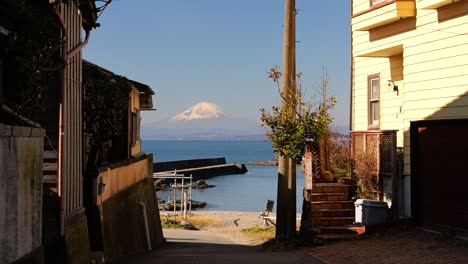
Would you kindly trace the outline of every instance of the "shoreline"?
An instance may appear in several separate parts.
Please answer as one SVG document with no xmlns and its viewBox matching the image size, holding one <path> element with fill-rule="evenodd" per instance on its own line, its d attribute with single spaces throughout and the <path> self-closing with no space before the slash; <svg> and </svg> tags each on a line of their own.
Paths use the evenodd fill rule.
<svg viewBox="0 0 468 264">
<path fill-rule="evenodd" d="M 217 211 L 197 210 L 192 212 L 192 216 L 215 220 L 211 223 L 203 226 L 195 226 L 204 232 L 221 235 L 229 238 L 238 243 L 248 245 L 257 245 L 264 242 L 264 241 L 252 238 L 246 235 L 242 234 L 241 230 L 247 228 L 258 226 L 262 227 L 263 220 L 259 216 L 261 211 L 255 212 L 235 211 L 215 210 Z M 297 213 L 297 221 L 296 223 L 299 227 L 300 221 L 301 213 Z M 275 217 L 277 212 L 273 212 L 268 215 L 274 217 Z M 188 220 L 190 223 L 190 217 L 188 214 Z M 165 218 L 161 215 L 161 219 Z M 171 219 L 171 216 L 167 217 Z"/>
<path fill-rule="evenodd" d="M 209 229 L 230 228 L 241 229 L 255 226 L 256 225 L 261 225 L 264 221 L 259 217 L 260 211 L 256 212 L 242 211 L 213 210 L 206 210 L 202 209 L 200 210 L 192 210 L 192 215 L 198 216 L 202 216 L 210 218 L 219 221 L 218 223 L 205 227 Z M 276 218 L 276 212 L 273 212 L 268 215 Z M 300 218 L 301 217 L 301 213 L 297 212 L 295 217 Z M 297 219 L 298 224 L 301 219 Z"/>
</svg>

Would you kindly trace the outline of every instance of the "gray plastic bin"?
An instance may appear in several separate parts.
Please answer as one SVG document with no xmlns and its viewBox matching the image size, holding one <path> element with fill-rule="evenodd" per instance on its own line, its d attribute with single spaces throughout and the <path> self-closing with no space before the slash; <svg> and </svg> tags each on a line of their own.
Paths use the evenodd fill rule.
<svg viewBox="0 0 468 264">
<path fill-rule="evenodd" d="M 388 206 L 386 202 L 372 200 L 360 199 L 355 200 L 355 223 L 361 223 L 367 225 L 374 225 L 383 224 L 386 222 L 388 210 Z"/>
</svg>

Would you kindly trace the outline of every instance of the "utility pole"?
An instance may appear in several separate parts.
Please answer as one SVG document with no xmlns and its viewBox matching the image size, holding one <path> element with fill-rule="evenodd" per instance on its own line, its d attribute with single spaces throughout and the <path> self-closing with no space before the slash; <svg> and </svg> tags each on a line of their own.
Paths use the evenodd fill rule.
<svg viewBox="0 0 468 264">
<path fill-rule="evenodd" d="M 283 241 L 294 239 L 296 234 L 296 163 L 289 157 L 284 157 L 279 157 L 278 174 L 277 214 L 276 235 L 276 240 Z M 296 75 L 296 69 L 295 48 L 296 44 L 295 33 L 295 17 L 296 15 L 295 0 L 285 0 L 285 12 L 284 35 L 283 58 L 282 87 L 282 102 L 281 106 L 283 110 L 290 109 L 291 118 L 295 118 L 296 98 Z"/>
</svg>

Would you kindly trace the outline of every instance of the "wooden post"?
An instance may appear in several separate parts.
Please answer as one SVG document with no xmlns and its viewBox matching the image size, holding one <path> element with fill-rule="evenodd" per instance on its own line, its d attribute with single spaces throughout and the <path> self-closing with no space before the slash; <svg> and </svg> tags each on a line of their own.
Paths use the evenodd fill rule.
<svg viewBox="0 0 468 264">
<path fill-rule="evenodd" d="M 295 163 L 290 157 L 279 157 L 278 174 L 277 216 L 276 237 L 277 241 L 283 241 L 293 239 L 296 233 L 296 208 Z M 295 0 L 285 0 L 285 14 L 284 37 L 283 56 L 282 89 L 282 109 L 295 109 L 295 54 Z M 295 118 L 293 110 L 290 117 Z"/>
<path fill-rule="evenodd" d="M 192 206 L 192 191 L 193 181 L 193 177 L 191 173 L 190 177 L 190 181 L 189 196 L 189 213 L 191 216 Z"/>
<path fill-rule="evenodd" d="M 175 170 L 174 174 L 174 178 L 173 195 L 173 199 L 174 199 L 173 203 L 174 219 L 176 219 L 176 213 L 177 215 L 176 208 L 176 192 L 177 176 L 176 176 L 177 174 Z"/>
<path fill-rule="evenodd" d="M 180 195 L 181 201 L 181 215 L 183 214 L 184 206 L 183 208 L 184 203 L 184 199 L 183 201 L 184 195 L 184 186 L 185 180 L 184 182 L 185 176 L 186 175 L 182 174 L 182 182 Z M 184 219 L 185 221 L 185 218 Z"/>
<path fill-rule="evenodd" d="M 187 214 L 187 199 L 188 201 L 187 196 L 188 196 L 186 191 L 184 191 L 183 194 L 183 220 L 186 220 Z"/>
</svg>

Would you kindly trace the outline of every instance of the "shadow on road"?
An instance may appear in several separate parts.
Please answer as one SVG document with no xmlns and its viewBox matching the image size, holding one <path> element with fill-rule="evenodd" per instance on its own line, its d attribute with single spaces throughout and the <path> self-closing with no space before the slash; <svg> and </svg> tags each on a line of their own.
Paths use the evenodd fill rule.
<svg viewBox="0 0 468 264">
<path fill-rule="evenodd" d="M 172 263 L 202 263 L 206 264 L 215 263 L 239 263 L 243 264 L 252 263 L 307 263 L 311 264 L 318 263 L 324 263 L 308 254 L 303 250 L 296 250 L 277 252 L 264 251 L 261 247 L 239 244 L 221 235 L 187 231 L 169 231 L 165 230 L 165 234 L 168 242 L 165 247 L 154 251 L 139 255 L 122 257 L 111 262 L 114 263 L 133 263 L 137 264 L 156 263 Z"/>
</svg>

